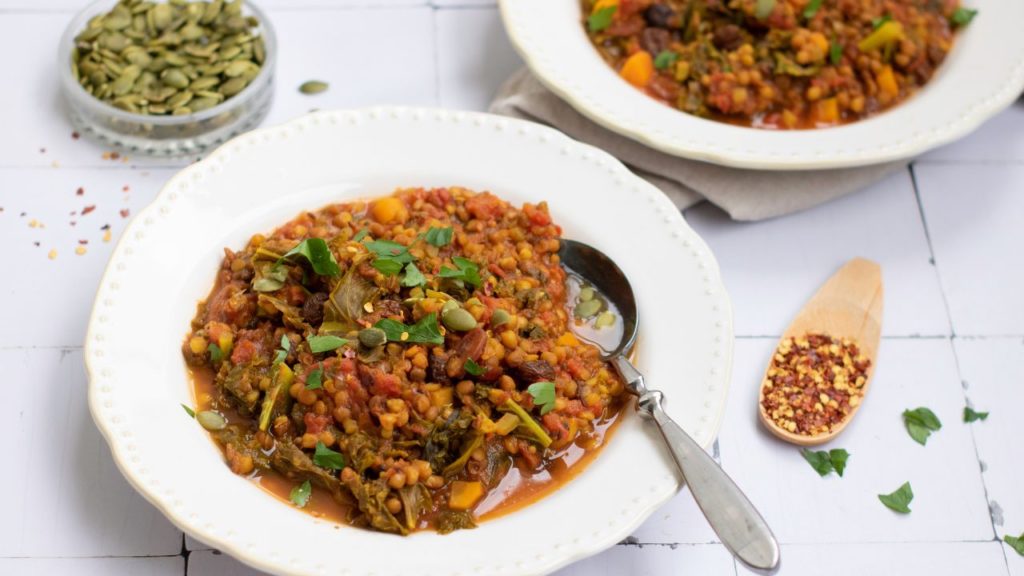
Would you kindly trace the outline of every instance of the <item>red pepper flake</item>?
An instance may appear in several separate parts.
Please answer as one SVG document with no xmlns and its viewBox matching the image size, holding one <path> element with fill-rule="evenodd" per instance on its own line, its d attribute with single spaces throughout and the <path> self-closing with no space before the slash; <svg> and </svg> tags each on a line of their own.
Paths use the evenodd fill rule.
<svg viewBox="0 0 1024 576">
<path fill-rule="evenodd" d="M 71 138 L 74 140 L 78 140 L 80 138 L 80 134 L 77 131 L 73 131 L 71 134 Z"/>
<path fill-rule="evenodd" d="M 84 187 L 79 187 L 78 189 L 77 187 L 76 194 L 77 196 L 81 196 L 84 195 Z"/>
<path fill-rule="evenodd" d="M 45 154 L 47 150 L 45 147 L 41 147 L 39 150 L 39 151 L 41 154 Z"/>
<path fill-rule="evenodd" d="M 125 185 L 122 187 L 122 191 L 126 193 L 130 191 L 130 189 L 129 185 Z"/>
<path fill-rule="evenodd" d="M 81 245 L 86 245 L 88 244 L 88 240 L 86 239 L 79 239 L 78 242 Z"/>
<path fill-rule="evenodd" d="M 74 226 L 78 223 L 77 222 L 73 220 L 69 222 L 70 226 Z"/>
<path fill-rule="evenodd" d="M 86 215 L 95 210 L 95 205 L 89 205 L 83 208 L 81 213 L 83 216 Z"/>
<path fill-rule="evenodd" d="M 40 242 L 39 241 L 35 241 L 33 242 L 34 246 L 38 247 L 40 246 Z"/>
<path fill-rule="evenodd" d="M 27 212 L 21 212 L 20 215 L 20 217 L 25 217 L 27 214 Z"/>
<path fill-rule="evenodd" d="M 105 231 L 110 229 L 112 227 L 108 224 L 105 224 L 99 229 Z"/>
<path fill-rule="evenodd" d="M 130 211 L 126 208 L 127 209 L 122 209 L 120 210 L 120 214 L 122 218 L 127 218 L 129 215 Z"/>
</svg>

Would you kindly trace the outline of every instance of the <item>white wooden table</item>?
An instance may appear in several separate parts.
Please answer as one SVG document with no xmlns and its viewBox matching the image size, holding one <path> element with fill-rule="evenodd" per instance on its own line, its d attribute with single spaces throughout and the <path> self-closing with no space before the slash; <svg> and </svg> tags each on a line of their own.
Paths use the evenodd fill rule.
<svg viewBox="0 0 1024 576">
<path fill-rule="evenodd" d="M 1024 107 L 1019 103 L 961 142 L 931 153 L 867 190 L 805 213 L 757 224 L 737 224 L 707 205 L 684 214 L 716 253 L 735 306 L 736 359 L 728 412 L 716 447 L 723 465 L 758 504 L 783 544 L 783 574 L 1024 575 L 1024 559 L 999 540 L 1024 531 L 1024 242 Z M 139 158 L 105 160 L 103 147 L 73 136 L 58 99 L 55 64 L 57 40 L 79 0 L 0 0 L 0 54 L 5 54 L 0 95 L 0 235 L 7 263 L 0 307 L 0 363 L 5 401 L 0 402 L 0 437 L 5 440 L 4 471 L 0 479 L 0 574 L 252 575 L 247 567 L 182 535 L 123 481 L 88 414 L 81 344 L 94 291 L 113 244 L 103 240 L 105 224 L 116 241 L 131 214 L 147 204 L 180 163 Z M 520 65 L 503 32 L 492 0 L 266 0 L 279 36 L 278 92 L 268 123 L 278 123 L 311 109 L 401 104 L 483 109 L 501 80 Z M 852 452 L 845 478 L 819 478 L 794 449 L 774 441 L 757 426 L 754 409 L 758 379 L 776 338 L 802 302 L 841 262 L 860 254 L 883 265 L 887 292 L 883 343 L 873 391 L 862 414 L 835 445 Z M 622 544 L 560 572 L 564 575 L 744 574 L 706 526 L 689 494 L 684 491 Z M 932 407 L 945 426 L 921 448 L 902 430 L 901 410 L 918 406 Z M 910 480 L 916 495 L 909 516 L 894 515 L 875 498 Z M 314 78 L 330 81 L 330 91 L 313 98 L 297 93 L 299 83 Z M 960 419 L 965 402 L 992 413 L 986 422 L 965 425 Z"/>
</svg>

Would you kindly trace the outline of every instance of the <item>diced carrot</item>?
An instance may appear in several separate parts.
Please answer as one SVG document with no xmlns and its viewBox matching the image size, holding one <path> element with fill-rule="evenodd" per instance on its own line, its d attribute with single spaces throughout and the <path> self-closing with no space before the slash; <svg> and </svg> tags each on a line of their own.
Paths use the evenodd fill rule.
<svg viewBox="0 0 1024 576">
<path fill-rule="evenodd" d="M 838 101 L 834 97 L 821 100 L 816 104 L 817 110 L 816 116 L 818 122 L 825 123 L 833 123 L 838 121 L 839 117 Z"/>
<path fill-rule="evenodd" d="M 895 97 L 899 95 L 899 88 L 897 83 L 891 66 L 886 65 L 876 74 L 876 80 L 881 91 L 885 94 L 891 97 Z"/>
<path fill-rule="evenodd" d="M 471 482 L 459 481 L 454 481 L 451 486 L 451 490 L 449 498 L 449 508 L 453 510 L 468 510 L 478 501 L 483 494 L 483 486 L 481 482 L 475 481 Z"/>
<path fill-rule="evenodd" d="M 579 345 L 579 340 L 570 332 L 565 332 L 557 339 L 556 344 L 560 346 L 567 346 L 574 347 Z"/>
<path fill-rule="evenodd" d="M 628 58 L 623 65 L 620 71 L 620 76 L 630 83 L 637 87 L 642 88 L 646 87 L 649 83 L 653 75 L 654 70 L 653 59 L 650 53 L 642 50 L 635 53 Z"/>
</svg>

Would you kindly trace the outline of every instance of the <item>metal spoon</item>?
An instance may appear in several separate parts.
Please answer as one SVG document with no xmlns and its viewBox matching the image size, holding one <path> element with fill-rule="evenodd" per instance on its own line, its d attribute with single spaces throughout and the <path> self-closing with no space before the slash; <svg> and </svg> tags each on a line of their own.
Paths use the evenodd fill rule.
<svg viewBox="0 0 1024 576">
<path fill-rule="evenodd" d="M 625 381 L 627 389 L 638 397 L 638 410 L 643 417 L 655 420 L 680 471 L 694 498 L 715 532 L 733 555 L 750 568 L 768 574 L 774 573 L 780 565 L 780 551 L 777 541 L 765 521 L 738 487 L 715 462 L 662 408 L 663 395 L 660 391 L 647 389 L 642 375 L 625 356 L 635 342 L 638 325 L 637 306 L 631 286 L 619 267 L 603 253 L 588 245 L 575 241 L 563 239 L 559 253 L 562 265 L 592 284 L 618 308 L 623 326 L 622 337 L 616 348 L 603 354 L 603 359 L 613 364 Z"/>
</svg>

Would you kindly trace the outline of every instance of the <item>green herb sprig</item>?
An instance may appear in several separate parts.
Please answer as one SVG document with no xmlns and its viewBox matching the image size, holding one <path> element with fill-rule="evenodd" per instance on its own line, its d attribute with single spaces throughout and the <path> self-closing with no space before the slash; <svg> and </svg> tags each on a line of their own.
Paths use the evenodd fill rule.
<svg viewBox="0 0 1024 576">
<path fill-rule="evenodd" d="M 889 494 L 882 494 L 878 495 L 879 500 L 887 507 L 896 512 L 903 514 L 908 514 L 911 512 L 909 505 L 914 497 L 910 483 L 906 482 L 899 488 L 895 491 Z"/>
<path fill-rule="evenodd" d="M 444 343 L 444 338 L 441 334 L 437 320 L 436 313 L 430 313 L 414 324 L 410 326 L 398 321 L 386 318 L 378 321 L 374 326 L 384 331 L 387 337 L 388 341 L 397 342 L 419 343 L 440 345 Z"/>
<path fill-rule="evenodd" d="M 940 430 L 942 425 L 940 421 L 930 409 L 923 407 L 919 407 L 912 410 L 905 410 L 902 415 L 908 434 L 917 442 L 922 445 L 926 445 L 927 440 L 932 432 Z"/>
<path fill-rule="evenodd" d="M 555 393 L 555 383 L 547 381 L 536 382 L 528 386 L 527 391 L 533 398 L 535 404 L 541 408 L 541 415 L 547 414 L 554 408 L 556 396 Z"/>
<path fill-rule="evenodd" d="M 828 451 L 814 451 L 807 449 L 802 449 L 801 454 L 804 458 L 820 476 L 824 477 L 833 471 L 842 478 L 849 455 L 845 449 L 832 449 Z"/>
</svg>

